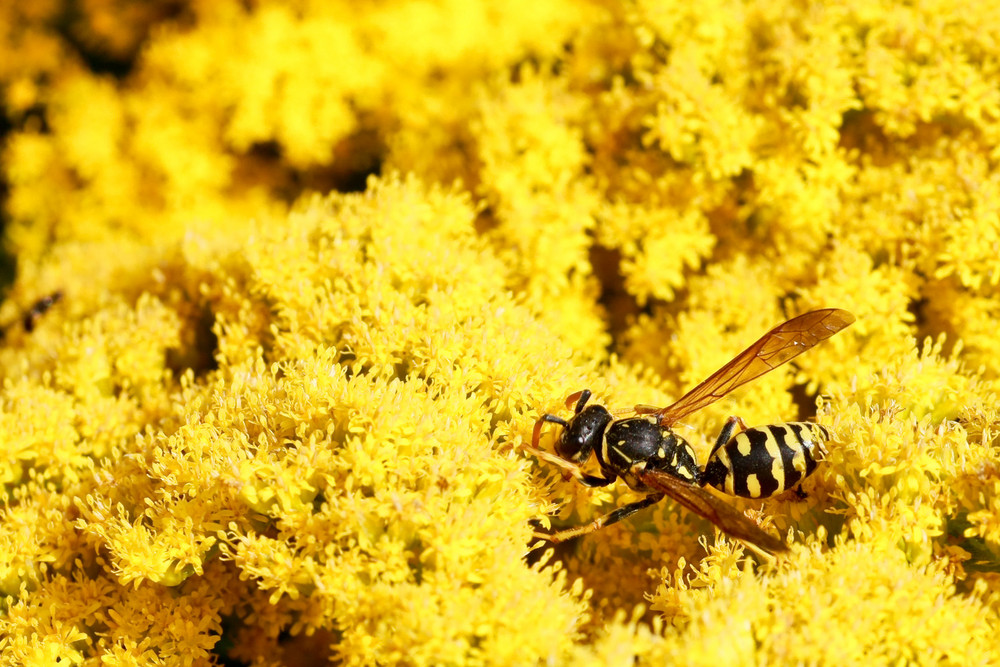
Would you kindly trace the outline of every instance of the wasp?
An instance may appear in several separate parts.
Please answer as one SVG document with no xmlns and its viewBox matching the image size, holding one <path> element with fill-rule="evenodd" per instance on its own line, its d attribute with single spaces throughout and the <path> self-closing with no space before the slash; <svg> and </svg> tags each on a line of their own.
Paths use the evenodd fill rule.
<svg viewBox="0 0 1000 667">
<path fill-rule="evenodd" d="M 613 412 L 601 405 L 590 403 L 591 390 L 578 391 L 566 399 L 566 407 L 574 407 L 574 415 L 568 420 L 545 413 L 535 423 L 531 446 L 524 449 L 541 459 L 560 466 L 586 487 L 605 487 L 621 478 L 633 491 L 648 494 L 585 525 L 552 533 L 536 533 L 538 537 L 558 543 L 618 522 L 668 497 L 719 527 L 726 534 L 774 553 L 788 549 L 784 543 L 767 533 L 729 504 L 703 487 L 711 486 L 728 494 L 750 498 L 766 498 L 793 488 L 814 470 L 825 455 L 825 444 L 831 435 L 825 427 L 813 423 L 795 422 L 750 428 L 738 417 L 728 418 L 703 468 L 699 468 L 693 447 L 671 429 L 678 421 L 785 363 L 856 321 L 850 312 L 833 308 L 811 311 L 781 323 L 670 406 L 662 408 L 645 405 Z M 539 449 L 540 431 L 546 422 L 563 427 L 553 455 Z M 595 454 L 601 470 L 601 476 L 584 473 L 581 467 Z"/>
</svg>

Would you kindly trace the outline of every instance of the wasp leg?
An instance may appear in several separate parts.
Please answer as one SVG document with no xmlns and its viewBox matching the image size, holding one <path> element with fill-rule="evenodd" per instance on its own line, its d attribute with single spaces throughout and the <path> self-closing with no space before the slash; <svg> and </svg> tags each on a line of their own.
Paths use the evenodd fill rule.
<svg viewBox="0 0 1000 667">
<path fill-rule="evenodd" d="M 545 414 L 536 421 L 533 431 L 532 443 L 530 446 L 522 445 L 521 449 L 547 462 L 562 468 L 582 485 L 590 488 L 607 486 L 616 481 L 617 477 L 598 477 L 583 472 L 577 464 L 546 452 L 538 448 L 539 439 L 542 425 L 546 422 L 556 423 L 566 428 L 568 423 L 555 415 Z"/>
<path fill-rule="evenodd" d="M 645 508 L 663 500 L 664 494 L 652 494 L 642 499 L 626 505 L 596 519 L 590 523 L 585 525 L 552 533 L 545 533 L 537 532 L 533 533 L 534 537 L 554 543 L 560 543 L 573 538 L 590 533 L 618 522 Z"/>
<path fill-rule="evenodd" d="M 727 420 L 722 430 L 719 435 L 715 444 L 706 460 L 710 460 L 713 455 L 731 439 L 735 431 L 737 424 L 743 430 L 747 430 L 748 426 L 742 418 L 737 416 L 730 416 Z"/>
</svg>

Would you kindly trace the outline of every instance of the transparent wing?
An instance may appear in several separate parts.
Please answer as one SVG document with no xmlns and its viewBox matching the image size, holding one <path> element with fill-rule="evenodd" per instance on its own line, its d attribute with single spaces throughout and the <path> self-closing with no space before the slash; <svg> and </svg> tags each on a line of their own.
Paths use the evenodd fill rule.
<svg viewBox="0 0 1000 667">
<path fill-rule="evenodd" d="M 704 489 L 683 481 L 663 472 L 650 471 L 639 474 L 641 481 L 649 487 L 663 493 L 694 513 L 710 521 L 730 536 L 755 545 L 772 553 L 787 551 L 787 546 L 780 540 L 765 532 L 740 512 L 733 507 Z"/>
<path fill-rule="evenodd" d="M 662 425 L 669 427 L 686 416 L 713 403 L 743 385 L 778 367 L 840 331 L 855 321 L 855 316 L 844 310 L 831 308 L 808 312 L 788 320 L 773 329 L 669 407 L 656 409 L 650 406 L 636 406 L 635 411 L 641 414 L 655 414 Z"/>
</svg>

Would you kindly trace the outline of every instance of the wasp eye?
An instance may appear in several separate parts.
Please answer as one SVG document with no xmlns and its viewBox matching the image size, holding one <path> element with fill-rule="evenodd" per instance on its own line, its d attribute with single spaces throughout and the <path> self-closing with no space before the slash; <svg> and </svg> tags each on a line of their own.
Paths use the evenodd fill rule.
<svg viewBox="0 0 1000 667">
<path fill-rule="evenodd" d="M 583 445 L 577 432 L 579 429 L 575 428 L 574 420 L 570 420 L 569 424 L 564 428 L 563 432 L 555 444 L 556 453 L 561 457 L 573 461 Z"/>
</svg>

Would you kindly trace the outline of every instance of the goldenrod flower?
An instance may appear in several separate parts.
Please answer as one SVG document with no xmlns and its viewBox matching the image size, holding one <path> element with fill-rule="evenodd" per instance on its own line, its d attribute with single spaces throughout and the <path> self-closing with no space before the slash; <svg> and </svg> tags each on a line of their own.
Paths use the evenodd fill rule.
<svg viewBox="0 0 1000 667">
<path fill-rule="evenodd" d="M 0 3 L 5 246 L 17 264 L 0 310 L 0 481 L 0 665 L 386 664 L 997 664 L 1000 596 L 1000 337 L 1000 179 L 999 7 L 993 2 L 799 4 L 753 0 L 590 2 L 313 3 L 283 0 L 198 3 Z M 532 533 L 579 526 L 641 496 L 620 483 L 590 490 L 521 450 L 541 413 L 569 416 L 563 400 L 584 387 L 608 407 L 666 406 L 785 318 L 823 306 L 845 308 L 858 318 L 852 326 L 765 377 L 688 416 L 676 428 L 704 462 L 727 416 L 738 415 L 754 426 L 813 418 L 832 431 L 827 458 L 801 489 L 766 501 L 725 500 L 792 547 L 768 559 L 667 499 L 619 523 L 555 548 L 535 541 Z M 24 324 L 35 303 L 57 292 L 63 297 Z M 548 423 L 539 445 L 550 452 L 560 426 Z"/>
</svg>

